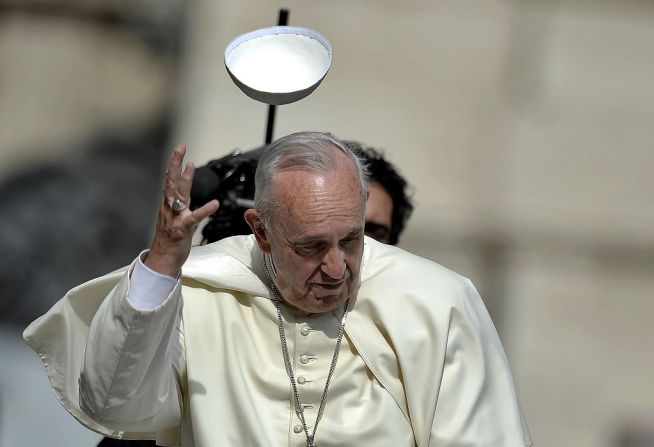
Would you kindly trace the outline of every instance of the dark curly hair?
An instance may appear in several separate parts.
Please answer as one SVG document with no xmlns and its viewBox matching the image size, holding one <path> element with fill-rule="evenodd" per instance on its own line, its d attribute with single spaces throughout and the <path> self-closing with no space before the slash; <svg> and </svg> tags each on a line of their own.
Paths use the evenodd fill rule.
<svg viewBox="0 0 654 447">
<path fill-rule="evenodd" d="M 191 209 L 195 209 L 213 199 L 217 199 L 222 203 L 220 208 L 202 229 L 203 243 L 210 243 L 226 237 L 241 234 L 250 234 L 251 230 L 243 218 L 243 211 L 252 205 L 238 204 L 240 198 L 251 202 L 254 196 L 254 177 L 262 147 L 245 152 L 238 150 L 210 162 L 196 170 L 191 191 Z M 369 173 L 369 179 L 378 183 L 386 190 L 391 197 L 393 205 L 390 230 L 388 234 L 388 244 L 397 244 L 400 235 L 413 210 L 408 191 L 408 184 L 391 163 L 385 160 L 381 152 L 354 141 L 343 141 L 367 166 Z"/>
<path fill-rule="evenodd" d="M 410 197 L 409 186 L 407 182 L 399 173 L 393 165 L 384 158 L 382 152 L 370 147 L 366 147 L 355 141 L 343 141 L 349 148 L 364 161 L 369 172 L 369 179 L 378 183 L 388 192 L 391 197 L 393 204 L 391 223 L 391 227 L 389 237 L 389 243 L 394 245 L 398 243 L 400 235 L 404 229 L 407 222 L 412 213 L 414 208 Z"/>
</svg>

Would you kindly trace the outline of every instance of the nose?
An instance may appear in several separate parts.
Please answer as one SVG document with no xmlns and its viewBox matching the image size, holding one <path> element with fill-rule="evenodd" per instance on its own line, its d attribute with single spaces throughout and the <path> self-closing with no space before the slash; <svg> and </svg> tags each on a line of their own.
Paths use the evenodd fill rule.
<svg viewBox="0 0 654 447">
<path fill-rule="evenodd" d="M 341 250 L 337 248 L 331 248 L 325 255 L 322 261 L 321 270 L 332 279 L 337 280 L 343 278 L 346 268 L 345 258 L 345 254 Z"/>
</svg>

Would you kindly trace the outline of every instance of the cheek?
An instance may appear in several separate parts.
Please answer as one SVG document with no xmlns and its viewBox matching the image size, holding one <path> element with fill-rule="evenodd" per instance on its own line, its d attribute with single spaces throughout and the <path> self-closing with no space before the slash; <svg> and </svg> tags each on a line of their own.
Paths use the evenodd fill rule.
<svg viewBox="0 0 654 447">
<path fill-rule="evenodd" d="M 355 279 L 359 272 L 360 266 L 361 258 L 359 253 L 354 253 L 346 256 L 346 263 L 348 268 L 352 274 L 351 279 Z"/>
<path fill-rule="evenodd" d="M 285 272 L 291 283 L 293 288 L 303 289 L 307 287 L 308 283 L 315 279 L 319 276 L 320 264 L 306 259 L 297 255 L 296 252 L 288 255 L 287 259 L 285 261 Z"/>
</svg>

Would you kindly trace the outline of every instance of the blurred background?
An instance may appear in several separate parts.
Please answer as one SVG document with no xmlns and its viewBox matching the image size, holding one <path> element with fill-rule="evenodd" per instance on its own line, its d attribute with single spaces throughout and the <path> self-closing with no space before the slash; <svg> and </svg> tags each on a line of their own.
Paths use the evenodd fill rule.
<svg viewBox="0 0 654 447">
<path fill-rule="evenodd" d="M 21 340 L 21 330 L 73 286 L 130 262 L 149 242 L 158 205 L 163 165 L 175 143 L 185 142 L 197 166 L 236 149 L 249 150 L 264 143 L 267 107 L 246 97 L 231 82 L 222 64 L 225 45 L 237 34 L 276 24 L 279 7 L 290 9 L 289 24 L 313 28 L 325 34 L 335 48 L 332 69 L 318 89 L 305 100 L 278 108 L 275 137 L 301 130 L 327 131 L 382 149 L 413 186 L 416 209 L 399 245 L 471 277 L 491 312 L 511 362 L 523 406 L 536 446 L 615 447 L 654 447 L 654 323 L 654 179 L 654 3 L 646 0 L 403 0 L 256 1 L 199 0 L 0 0 L 0 446 L 94 446 L 100 437 L 78 425 L 57 402 L 38 358 Z"/>
</svg>

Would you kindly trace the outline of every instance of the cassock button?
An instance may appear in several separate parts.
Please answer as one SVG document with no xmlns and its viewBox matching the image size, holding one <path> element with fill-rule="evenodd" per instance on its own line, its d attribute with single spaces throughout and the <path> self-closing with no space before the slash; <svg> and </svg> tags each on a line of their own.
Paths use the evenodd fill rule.
<svg viewBox="0 0 654 447">
<path fill-rule="evenodd" d="M 303 432 L 303 427 L 300 425 L 298 424 L 294 426 L 293 430 L 295 433 L 299 433 Z"/>
<path fill-rule="evenodd" d="M 308 336 L 310 332 L 310 328 L 308 326 L 304 326 L 300 331 L 301 335 L 306 336 Z"/>
<path fill-rule="evenodd" d="M 303 376 L 299 376 L 297 379 L 297 383 L 301 385 L 306 383 L 307 381 L 305 377 Z"/>
<path fill-rule="evenodd" d="M 300 358 L 300 363 L 305 364 L 307 364 L 309 362 L 309 358 L 308 355 L 301 355 Z"/>
</svg>

